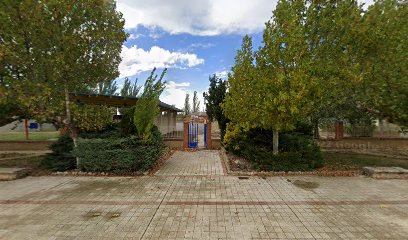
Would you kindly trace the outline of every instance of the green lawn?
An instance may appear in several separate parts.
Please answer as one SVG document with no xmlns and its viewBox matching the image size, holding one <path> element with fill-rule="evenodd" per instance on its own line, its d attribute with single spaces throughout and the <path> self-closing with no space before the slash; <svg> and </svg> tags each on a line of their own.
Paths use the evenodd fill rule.
<svg viewBox="0 0 408 240">
<path fill-rule="evenodd" d="M 4 158 L 8 158 L 15 157 L 25 156 L 27 154 L 15 153 L 0 153 L 0 160 Z"/>
<path fill-rule="evenodd" d="M 0 167 L 18 167 L 32 169 L 39 169 L 41 161 L 46 157 L 44 156 L 31 156 L 31 157 L 15 159 L 11 160 L 1 160 L 0 158 Z"/>
<path fill-rule="evenodd" d="M 50 131 L 48 132 L 30 132 L 29 135 L 29 140 L 37 141 L 55 139 L 59 137 L 60 132 L 58 131 Z M 26 140 L 24 132 L 0 132 L 0 141 L 17 141 Z"/>
<path fill-rule="evenodd" d="M 329 170 L 339 171 L 352 170 L 359 170 L 363 167 L 368 166 L 378 166 L 389 167 L 393 166 L 398 167 L 402 167 L 408 169 L 408 159 L 401 159 L 378 156 L 375 156 L 363 154 L 345 153 L 327 152 L 323 152 L 323 157 L 325 161 L 325 167 Z"/>
</svg>

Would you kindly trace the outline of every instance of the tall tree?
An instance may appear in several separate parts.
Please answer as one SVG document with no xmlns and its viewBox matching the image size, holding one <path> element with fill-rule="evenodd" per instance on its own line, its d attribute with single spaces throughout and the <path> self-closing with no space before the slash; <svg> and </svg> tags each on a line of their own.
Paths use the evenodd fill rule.
<svg viewBox="0 0 408 240">
<path fill-rule="evenodd" d="M 153 69 L 150 75 L 146 81 L 144 85 L 143 92 L 139 98 L 136 104 L 134 112 L 134 123 L 136 127 L 137 132 L 139 136 L 143 141 L 148 142 L 151 138 L 152 129 L 154 125 L 154 120 L 160 113 L 160 108 L 159 104 L 160 102 L 159 98 L 165 87 L 165 82 L 161 81 L 166 73 L 167 69 L 163 70 L 159 78 L 155 73 L 156 69 Z"/>
<path fill-rule="evenodd" d="M 242 41 L 242 45 L 241 49 L 237 51 L 237 55 L 235 58 L 235 65 L 232 67 L 231 72 L 228 76 L 228 83 L 229 87 L 225 99 L 225 103 L 222 105 L 225 116 L 229 118 L 233 123 L 238 124 L 245 128 L 249 129 L 251 121 L 253 123 L 258 119 L 250 113 L 257 107 L 256 102 L 257 95 L 255 94 L 256 90 L 254 84 L 256 78 L 256 74 L 252 49 L 252 39 L 246 35 Z"/>
<path fill-rule="evenodd" d="M 115 2 L 111 0 L 70 1 L 58 0 L 20 0 L 16 1 L 7 0 L 0 2 L 0 43 L 2 55 L 0 66 L 0 71 L 3 87 L 7 86 L 6 95 L 14 95 L 25 115 L 29 115 L 40 120 L 57 121 L 62 116 L 65 108 L 65 123 L 72 129 L 71 104 L 68 92 L 83 91 L 90 88 L 96 88 L 98 83 L 106 82 L 118 76 L 118 65 L 121 61 L 120 54 L 122 44 L 126 38 L 126 34 L 123 29 L 124 23 L 121 13 L 117 12 Z"/>
<path fill-rule="evenodd" d="M 406 99 L 408 95 L 408 1 L 386 0 L 381 0 L 374 3 L 362 17 L 363 19 L 358 36 L 358 45 L 355 49 L 360 68 L 359 73 L 361 77 L 362 86 L 361 95 L 362 96 L 361 105 L 380 118 L 386 118 L 390 121 L 403 125 L 408 126 L 408 105 Z"/>
<path fill-rule="evenodd" d="M 307 116 L 310 111 L 311 101 L 309 93 L 314 81 L 306 73 L 310 63 L 308 56 L 308 49 L 304 27 L 305 7 L 304 1 L 289 1 L 281 0 L 274 11 L 274 16 L 266 25 L 263 36 L 264 46 L 253 54 L 251 39 L 245 36 L 243 40 L 242 49 L 238 51 L 235 64 L 229 77 L 230 88 L 226 98 L 224 109 L 226 115 L 233 123 L 237 123 L 246 129 L 259 127 L 260 128 L 273 130 L 273 153 L 278 154 L 279 131 L 292 128 L 297 121 Z"/>
<path fill-rule="evenodd" d="M 114 79 L 103 82 L 97 84 L 97 90 L 96 88 L 98 94 L 113 95 L 117 95 L 116 91 L 118 90 L 117 83 Z"/>
<path fill-rule="evenodd" d="M 198 112 L 200 111 L 199 107 L 200 105 L 200 101 L 198 101 L 198 98 L 197 93 L 198 92 L 194 91 L 193 100 L 193 112 Z"/>
<path fill-rule="evenodd" d="M 408 125 L 408 112 L 403 100 L 408 88 L 406 79 L 407 63 L 407 25 L 407 3 L 394 0 L 377 1 L 365 11 L 356 1 L 350 0 L 343 1 L 310 1 L 306 24 L 309 49 L 313 64 L 310 68 L 309 75 L 317 78 L 319 87 L 315 93 L 315 118 L 333 118 L 350 122 L 369 121 L 374 117 L 385 118 L 403 125 Z"/>
<path fill-rule="evenodd" d="M 142 87 L 137 85 L 138 79 L 136 78 L 135 82 L 132 84 L 130 80 L 127 78 L 125 78 L 125 81 L 123 86 L 121 90 L 121 94 L 119 95 L 124 96 L 137 97 L 140 91 L 141 88 Z"/>
<path fill-rule="evenodd" d="M 315 125 L 315 134 L 318 138 L 318 125 L 320 121 L 329 119 L 337 121 L 362 119 L 367 117 L 367 111 L 361 107 L 361 79 L 358 73 L 358 65 L 354 54 L 361 25 L 362 8 L 354 0 L 339 0 L 337 1 L 310 1 L 306 2 L 307 8 L 305 26 L 310 62 L 307 73 L 314 81 L 314 88 L 310 89 L 313 107 L 311 118 Z"/>
<path fill-rule="evenodd" d="M 191 112 L 190 104 L 189 100 L 190 102 L 189 98 L 189 94 L 187 93 L 185 98 L 184 109 L 184 114 L 185 116 L 190 114 Z"/>
<path fill-rule="evenodd" d="M 214 73 L 214 75 L 209 77 L 210 84 L 208 92 L 204 92 L 203 96 L 204 98 L 206 110 L 207 115 L 210 121 L 216 120 L 221 131 L 221 140 L 223 140 L 226 130 L 226 126 L 229 121 L 225 116 L 222 109 L 221 104 L 224 102 L 227 91 L 227 82 L 218 77 Z"/>
</svg>

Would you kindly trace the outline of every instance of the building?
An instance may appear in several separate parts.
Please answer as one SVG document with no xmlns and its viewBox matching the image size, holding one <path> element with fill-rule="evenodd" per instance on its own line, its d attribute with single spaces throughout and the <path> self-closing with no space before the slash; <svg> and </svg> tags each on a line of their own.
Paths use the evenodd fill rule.
<svg viewBox="0 0 408 240">
<path fill-rule="evenodd" d="M 104 105 L 106 106 L 119 108 L 126 107 L 130 107 L 135 105 L 138 100 L 138 97 L 125 97 L 113 95 L 96 94 L 78 93 L 70 93 L 71 101 L 81 104 Z M 173 106 L 168 104 L 160 101 L 159 105 L 161 113 L 154 121 L 155 124 L 159 129 L 163 135 L 176 131 L 176 127 L 177 113 L 183 111 Z"/>
</svg>

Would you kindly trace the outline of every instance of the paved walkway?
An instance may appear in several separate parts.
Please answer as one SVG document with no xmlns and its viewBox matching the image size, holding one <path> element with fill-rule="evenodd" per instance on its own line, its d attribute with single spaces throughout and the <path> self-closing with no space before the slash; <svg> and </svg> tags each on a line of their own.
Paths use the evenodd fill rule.
<svg viewBox="0 0 408 240">
<path fill-rule="evenodd" d="M 170 159 L 166 161 L 164 165 L 156 173 L 156 175 L 171 176 L 182 176 L 201 175 L 205 176 L 212 175 L 222 175 L 224 174 L 222 166 L 221 161 L 220 155 L 218 151 L 204 150 L 193 152 L 187 152 L 177 151 L 172 155 Z"/>
<path fill-rule="evenodd" d="M 172 176 L 170 170 L 177 171 L 177 167 L 189 153 L 176 153 L 154 177 L 33 177 L 7 182 L 0 182 L 0 239 L 405 239 L 408 234 L 408 185 L 406 180 L 378 180 L 362 177 L 281 177 L 238 179 L 237 177 L 221 175 L 220 166 L 214 163 L 218 170 L 218 174 L 195 175 L 191 173 L 202 173 L 206 171 L 182 170 L 180 176 Z M 211 158 L 216 163 L 219 156 L 213 151 L 197 152 L 204 162 Z M 216 167 L 204 167 L 205 164 L 197 164 L 198 169 L 212 169 Z M 184 169 L 194 169 L 190 166 Z"/>
</svg>

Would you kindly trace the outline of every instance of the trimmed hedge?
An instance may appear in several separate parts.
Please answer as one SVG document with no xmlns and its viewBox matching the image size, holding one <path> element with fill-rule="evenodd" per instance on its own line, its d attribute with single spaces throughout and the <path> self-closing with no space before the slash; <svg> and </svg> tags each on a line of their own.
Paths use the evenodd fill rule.
<svg viewBox="0 0 408 240">
<path fill-rule="evenodd" d="M 80 138 L 78 142 L 78 147 L 73 151 L 73 155 L 80 158 L 79 170 L 90 172 L 113 172 L 118 173 L 135 172 L 139 171 L 140 172 L 148 170 L 153 166 L 163 153 L 164 145 L 154 142 L 147 144 L 143 144 L 137 137 L 129 137 L 129 138 L 85 139 Z"/>
<path fill-rule="evenodd" d="M 273 155 L 273 146 L 272 142 L 273 132 L 268 130 L 260 129 L 253 129 L 247 132 L 241 132 L 235 136 L 229 142 L 225 144 L 226 149 L 249 160 L 255 169 L 266 171 L 309 171 L 319 167 L 323 166 L 323 159 L 318 145 L 314 140 L 312 134 L 312 128 L 303 123 L 297 125 L 297 127 L 294 131 L 282 132 L 279 136 L 279 155 Z"/>
</svg>

